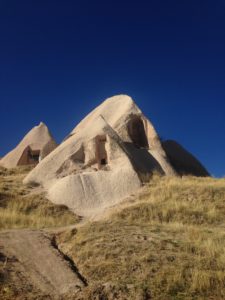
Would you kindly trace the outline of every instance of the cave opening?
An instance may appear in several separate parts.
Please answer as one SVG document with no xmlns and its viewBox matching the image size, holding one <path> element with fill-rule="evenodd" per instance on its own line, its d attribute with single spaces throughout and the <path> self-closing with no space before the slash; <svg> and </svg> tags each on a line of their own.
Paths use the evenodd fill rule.
<svg viewBox="0 0 225 300">
<path fill-rule="evenodd" d="M 139 117 L 134 117 L 129 121 L 128 126 L 128 133 L 134 145 L 138 148 L 149 148 L 148 140 L 146 134 L 143 122 L 141 118 Z"/>
<path fill-rule="evenodd" d="M 105 145 L 107 141 L 106 137 L 105 135 L 101 135 L 96 137 L 96 159 L 99 169 L 104 166 L 108 164 L 108 160 L 107 153 Z"/>
</svg>

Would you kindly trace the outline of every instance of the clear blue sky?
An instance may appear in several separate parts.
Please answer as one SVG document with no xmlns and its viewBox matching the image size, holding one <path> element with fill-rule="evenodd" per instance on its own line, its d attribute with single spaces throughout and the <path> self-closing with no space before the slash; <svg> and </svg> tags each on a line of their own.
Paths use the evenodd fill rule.
<svg viewBox="0 0 225 300">
<path fill-rule="evenodd" d="M 87 113 L 107 97 L 122 93 L 129 94 L 153 123 L 162 137 L 176 140 L 198 157 L 211 173 L 216 176 L 225 176 L 225 0 L 171 0 L 125 1 L 71 0 L 37 0 L 0 0 L 0 102 L 1 106 L 0 129 L 0 157 L 15 146 L 29 129 L 44 120 L 59 143 Z"/>
</svg>

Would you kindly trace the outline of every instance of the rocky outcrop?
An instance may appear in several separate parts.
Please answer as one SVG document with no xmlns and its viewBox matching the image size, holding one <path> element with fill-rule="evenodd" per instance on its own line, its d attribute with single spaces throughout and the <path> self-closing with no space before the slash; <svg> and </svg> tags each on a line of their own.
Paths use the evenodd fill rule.
<svg viewBox="0 0 225 300">
<path fill-rule="evenodd" d="M 66 205 L 76 212 L 82 215 L 87 215 L 91 213 L 96 209 L 103 208 L 113 205 L 140 188 L 144 179 L 155 170 L 167 175 L 175 175 L 176 173 L 168 160 L 166 155 L 161 145 L 158 135 L 150 121 L 146 118 L 131 98 L 125 95 L 120 95 L 108 99 L 93 111 L 74 128 L 66 140 L 43 160 L 25 179 L 24 183 L 35 182 L 41 184 L 48 193 L 49 199 L 55 203 Z"/>
<path fill-rule="evenodd" d="M 48 197 L 54 203 L 66 205 L 78 214 L 83 215 L 93 214 L 93 212 L 114 205 L 140 188 L 145 180 L 156 170 L 162 174 L 169 176 L 173 176 L 177 175 L 177 167 L 173 160 L 167 154 L 167 147 L 163 147 L 156 131 L 153 125 L 141 111 L 130 97 L 125 95 L 119 95 L 107 99 L 99 106 L 84 118 L 72 131 L 61 144 L 42 161 L 35 168 L 24 180 L 25 183 L 35 182 L 42 186 L 47 191 Z"/>
<path fill-rule="evenodd" d="M 210 176 L 210 175 L 203 165 L 189 152 L 176 142 L 172 140 L 169 140 L 162 142 L 163 149 L 164 149 L 171 164 L 179 175 L 190 175 L 206 177 L 204 176 Z"/>
<path fill-rule="evenodd" d="M 13 168 L 17 166 L 24 165 L 34 165 L 38 164 L 40 160 L 48 154 L 57 147 L 57 145 L 45 124 L 41 122 L 39 125 L 32 128 L 17 146 L 17 147 L 10 152 L 1 159 L 0 164 L 4 167 L 9 168 Z"/>
</svg>

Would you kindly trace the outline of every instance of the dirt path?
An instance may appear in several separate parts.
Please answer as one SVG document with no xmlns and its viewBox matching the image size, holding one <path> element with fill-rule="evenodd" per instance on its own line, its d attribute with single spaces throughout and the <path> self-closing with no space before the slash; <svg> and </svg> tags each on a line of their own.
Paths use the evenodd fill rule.
<svg viewBox="0 0 225 300">
<path fill-rule="evenodd" d="M 72 299 L 77 299 L 78 293 L 84 289 L 87 284 L 86 279 L 82 277 L 74 262 L 59 250 L 54 236 L 61 232 L 74 229 L 77 230 L 89 221 L 97 221 L 109 218 L 112 214 L 121 210 L 125 207 L 133 206 L 137 198 L 145 195 L 145 189 L 142 189 L 134 194 L 126 198 L 122 203 L 100 211 L 93 211 L 92 215 L 87 218 L 83 218 L 81 222 L 77 224 L 55 228 L 46 228 L 42 230 L 32 230 L 28 229 L 8 230 L 0 231 L 0 252 L 8 261 L 7 266 L 10 271 L 10 277 L 16 288 L 19 287 L 19 293 L 23 295 L 23 291 L 27 292 L 31 291 L 32 295 L 35 293 L 40 297 L 36 299 L 69 299 L 67 295 L 76 297 Z M 49 298 L 41 297 L 48 294 Z"/>
<path fill-rule="evenodd" d="M 57 248 L 55 241 L 48 236 L 46 232 L 29 230 L 9 230 L 7 231 L 0 232 L 0 242 L 1 250 L 5 256 L 11 258 L 13 257 L 15 262 L 15 268 L 19 269 L 19 273 L 22 273 L 26 278 L 29 284 L 44 293 L 52 295 L 62 295 L 70 293 L 75 294 L 81 290 L 86 284 L 85 280 L 79 273 L 76 267 L 70 259 L 62 254 Z"/>
</svg>

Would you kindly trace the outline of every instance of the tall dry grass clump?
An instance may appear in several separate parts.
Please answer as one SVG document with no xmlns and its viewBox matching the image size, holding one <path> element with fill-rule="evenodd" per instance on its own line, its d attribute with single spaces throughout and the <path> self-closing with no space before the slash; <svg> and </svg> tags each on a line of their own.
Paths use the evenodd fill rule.
<svg viewBox="0 0 225 300">
<path fill-rule="evenodd" d="M 19 167 L 14 169 L 8 170 L 0 167 L 0 229 L 25 228 L 34 228 L 53 227 L 70 225 L 79 221 L 79 217 L 70 212 L 67 207 L 60 205 L 55 205 L 48 201 L 43 193 L 34 192 L 34 188 L 31 186 L 26 186 L 22 184 L 22 180 L 31 169 L 31 167 Z"/>
</svg>

